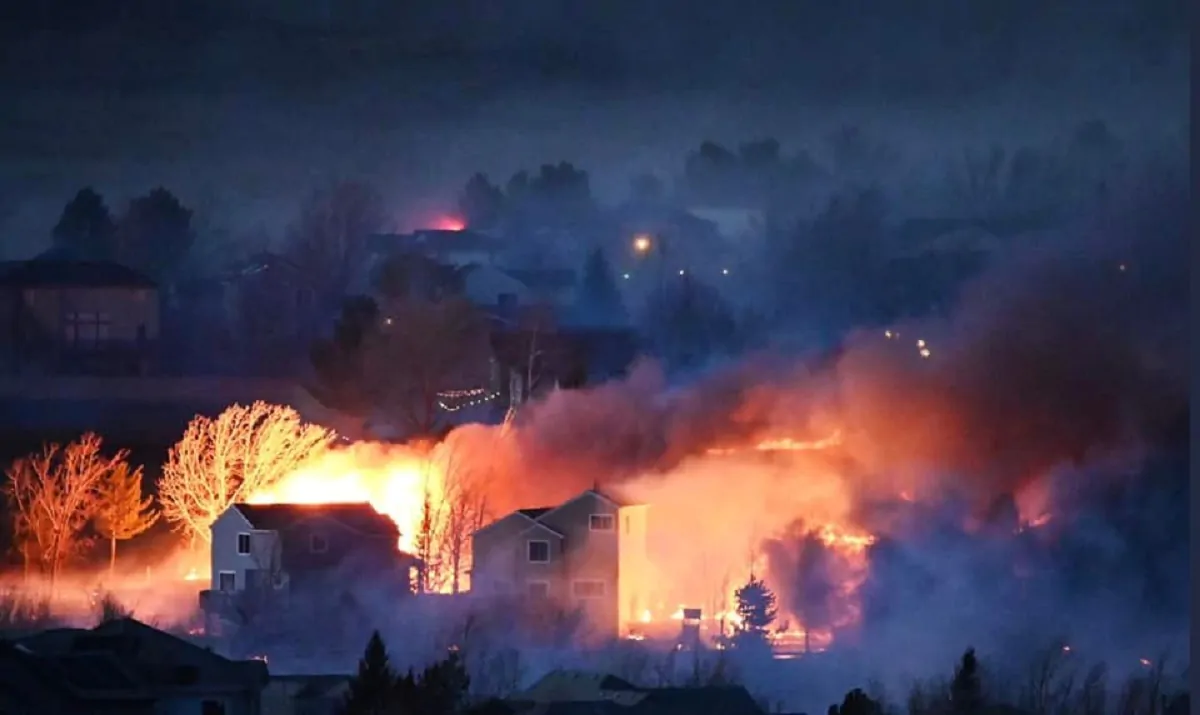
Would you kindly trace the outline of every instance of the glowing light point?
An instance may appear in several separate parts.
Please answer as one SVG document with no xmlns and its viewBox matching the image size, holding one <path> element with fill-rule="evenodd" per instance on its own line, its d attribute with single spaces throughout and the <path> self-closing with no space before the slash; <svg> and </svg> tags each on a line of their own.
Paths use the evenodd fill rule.
<svg viewBox="0 0 1200 715">
<path fill-rule="evenodd" d="M 633 241 L 633 248 L 636 253 L 641 254 L 647 253 L 652 247 L 652 240 L 648 235 L 642 234 L 635 237 Z"/>
<path fill-rule="evenodd" d="M 629 273 L 624 273 L 622 277 L 626 280 L 629 280 L 631 276 L 630 275 Z"/>
<path fill-rule="evenodd" d="M 722 269 L 722 274 L 725 275 L 729 275 L 729 270 L 727 269 Z"/>
<path fill-rule="evenodd" d="M 679 271 L 679 275 L 681 276 L 685 275 L 685 271 L 684 269 L 680 269 Z"/>
<path fill-rule="evenodd" d="M 922 339 L 918 339 L 916 343 L 916 344 L 918 348 L 922 348 L 926 347 L 926 342 Z"/>
<path fill-rule="evenodd" d="M 892 339 L 894 336 L 893 332 L 890 330 L 885 330 L 884 334 L 886 339 Z"/>
<path fill-rule="evenodd" d="M 931 351 L 927 348 L 920 348 L 919 354 L 924 358 L 929 358 L 931 355 Z"/>
<path fill-rule="evenodd" d="M 1125 263 L 1120 263 L 1118 267 L 1118 271 L 1124 272 L 1126 271 L 1127 267 Z"/>
</svg>

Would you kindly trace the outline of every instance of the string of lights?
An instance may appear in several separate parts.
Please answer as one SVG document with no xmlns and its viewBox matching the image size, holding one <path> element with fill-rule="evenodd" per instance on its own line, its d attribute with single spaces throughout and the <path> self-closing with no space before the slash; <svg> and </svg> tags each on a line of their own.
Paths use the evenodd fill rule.
<svg viewBox="0 0 1200 715">
<path fill-rule="evenodd" d="M 438 406 L 443 410 L 447 412 L 456 412 L 462 409 L 484 404 L 493 400 L 500 394 L 497 392 L 482 394 L 487 391 L 480 389 L 476 398 L 465 402 L 449 405 L 443 400 L 438 400 Z M 476 392 L 474 391 L 459 391 L 462 392 Z M 439 393 L 440 396 L 446 393 Z"/>
<path fill-rule="evenodd" d="M 485 388 L 473 388 L 462 390 L 448 390 L 437 393 L 437 397 L 441 399 L 452 399 L 476 397 L 487 394 L 489 391 Z"/>
</svg>

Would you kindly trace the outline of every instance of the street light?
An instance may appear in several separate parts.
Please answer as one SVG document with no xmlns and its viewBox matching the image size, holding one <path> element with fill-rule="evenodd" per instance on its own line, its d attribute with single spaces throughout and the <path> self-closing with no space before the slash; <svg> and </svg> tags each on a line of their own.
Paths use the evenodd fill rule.
<svg viewBox="0 0 1200 715">
<path fill-rule="evenodd" d="M 638 234 L 633 241 L 633 250 L 640 255 L 644 255 L 650 251 L 653 246 L 653 242 L 649 235 L 643 234 Z"/>
</svg>

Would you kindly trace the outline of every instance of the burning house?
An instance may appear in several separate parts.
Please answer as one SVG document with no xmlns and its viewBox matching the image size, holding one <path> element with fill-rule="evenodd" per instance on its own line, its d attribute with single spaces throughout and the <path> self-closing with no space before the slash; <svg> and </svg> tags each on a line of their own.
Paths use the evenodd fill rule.
<svg viewBox="0 0 1200 715">
<path fill-rule="evenodd" d="M 597 637 L 627 634 L 648 605 L 647 505 L 627 503 L 593 488 L 557 506 L 517 510 L 476 531 L 472 538 L 474 565 L 471 576 L 473 592 L 485 596 L 512 596 L 580 612 L 589 632 Z"/>
<path fill-rule="evenodd" d="M 227 616 L 239 596 L 285 601 L 295 594 L 337 591 L 341 586 L 347 593 L 359 585 L 400 594 L 411 593 L 419 567 L 419 560 L 398 548 L 400 533 L 396 523 L 367 503 L 315 504 L 237 504 L 230 507 L 211 527 L 211 589 L 201 592 L 201 604 L 207 615 Z"/>
</svg>

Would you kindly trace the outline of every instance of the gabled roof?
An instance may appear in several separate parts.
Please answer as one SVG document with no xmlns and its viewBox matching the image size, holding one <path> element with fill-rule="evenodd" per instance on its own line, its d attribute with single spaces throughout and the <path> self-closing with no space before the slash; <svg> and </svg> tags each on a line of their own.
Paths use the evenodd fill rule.
<svg viewBox="0 0 1200 715">
<path fill-rule="evenodd" d="M 15 287 L 103 287 L 154 288 L 158 286 L 151 278 L 129 267 L 112 262 L 45 259 L 7 262 L 0 266 L 0 285 Z"/>
<path fill-rule="evenodd" d="M 543 522 L 544 517 L 563 508 L 585 497 L 594 496 L 606 501 L 619 508 L 631 507 L 639 505 L 618 498 L 595 487 L 587 490 L 557 506 L 519 509 L 486 525 L 474 533 L 479 533 L 490 529 L 509 517 L 520 516 L 531 523 L 531 528 L 535 526 L 544 528 L 560 536 L 563 535 Z"/>
<path fill-rule="evenodd" d="M 282 531 L 290 528 L 301 522 L 315 518 L 327 519 L 365 535 L 395 539 L 399 537 L 399 529 L 393 520 L 379 512 L 370 503 L 294 504 L 255 504 L 237 503 L 232 506 L 251 524 L 252 528 L 265 531 Z"/>
</svg>

